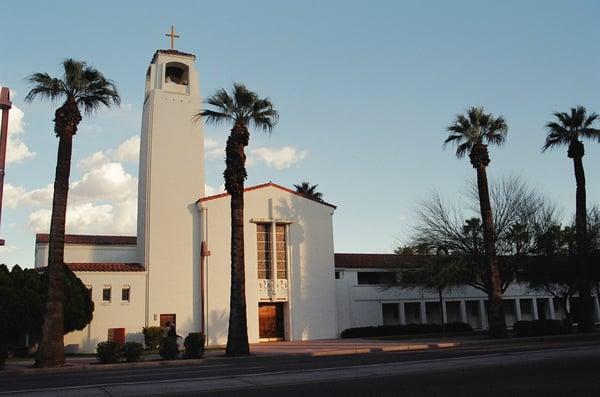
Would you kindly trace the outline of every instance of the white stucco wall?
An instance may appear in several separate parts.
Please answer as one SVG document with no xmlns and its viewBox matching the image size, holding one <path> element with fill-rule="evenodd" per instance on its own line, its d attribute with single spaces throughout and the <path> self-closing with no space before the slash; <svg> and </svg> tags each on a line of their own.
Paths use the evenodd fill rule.
<svg viewBox="0 0 600 397">
<path fill-rule="evenodd" d="M 336 280 L 336 293 L 339 332 L 349 328 L 383 325 L 383 319 L 382 304 L 391 303 L 405 304 L 414 303 L 421 305 L 440 302 L 436 291 L 425 291 L 420 288 L 409 289 L 398 287 L 387 287 L 383 285 L 358 285 L 358 272 L 385 272 L 391 270 L 368 268 L 363 269 L 351 268 L 336 268 L 342 277 Z M 450 305 L 463 311 L 463 318 L 454 318 L 447 321 L 457 321 L 466 320 L 475 328 L 487 328 L 487 321 L 484 306 L 477 306 L 474 313 L 468 313 L 468 305 L 483 305 L 488 298 L 484 292 L 473 287 L 466 286 L 443 291 L 443 299 L 447 307 Z M 508 309 L 506 313 L 508 326 L 520 319 L 526 320 L 535 318 L 536 310 L 531 306 L 538 300 L 543 300 L 549 304 L 552 300 L 550 295 L 542 292 L 529 290 L 525 284 L 514 283 L 510 285 L 503 295 L 503 299 L 507 302 Z M 530 313 L 518 313 L 517 305 L 522 305 L 532 310 Z M 596 317 L 600 319 L 600 309 L 596 303 Z M 405 323 L 412 322 L 406 318 Z"/>
<path fill-rule="evenodd" d="M 70 263 L 74 262 L 83 263 L 135 263 L 139 262 L 137 254 L 136 245 L 95 245 L 73 244 L 65 244 L 65 262 Z M 48 254 L 48 243 L 37 243 L 35 247 L 35 267 L 47 266 Z"/>
<path fill-rule="evenodd" d="M 145 288 L 145 272 L 77 272 L 76 274 L 85 285 L 92 286 L 92 298 L 95 307 L 92 321 L 84 330 L 72 332 L 64 336 L 65 350 L 71 352 L 95 352 L 97 343 L 108 340 L 108 328 L 125 328 L 126 340 L 143 343 L 142 327 L 144 326 Z M 110 286 L 112 290 L 110 303 L 102 302 L 102 292 L 105 285 Z M 130 302 L 121 301 L 121 289 L 125 286 L 130 286 Z"/>
<path fill-rule="evenodd" d="M 256 226 L 253 221 L 266 221 L 277 220 L 290 222 L 288 239 L 289 285 L 289 308 L 285 315 L 286 339 L 298 340 L 332 338 L 336 336 L 337 320 L 335 294 L 332 217 L 334 209 L 272 186 L 245 192 L 245 219 L 244 223 L 247 313 L 249 342 L 259 342 L 258 325 L 258 296 Z M 211 254 L 206 259 L 207 288 L 206 315 L 208 343 L 213 345 L 226 343 L 229 307 L 230 279 L 230 198 L 226 197 L 199 203 L 203 211 L 203 239 L 207 241 Z"/>
</svg>

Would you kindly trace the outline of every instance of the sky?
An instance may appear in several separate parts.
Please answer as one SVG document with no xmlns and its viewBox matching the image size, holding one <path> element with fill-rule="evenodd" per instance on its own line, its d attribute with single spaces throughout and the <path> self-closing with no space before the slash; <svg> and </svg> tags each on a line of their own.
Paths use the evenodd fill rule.
<svg viewBox="0 0 600 397">
<path fill-rule="evenodd" d="M 0 47 L 0 85 L 10 87 L 13 99 L 0 236 L 8 243 L 0 249 L 0 263 L 33 267 L 35 232 L 48 232 L 57 143 L 53 130 L 53 111 L 61 104 L 42 102 L 24 103 L 29 88 L 24 78 L 38 71 L 60 76 L 60 62 L 68 57 L 89 62 L 117 84 L 123 102 L 119 108 L 99 111 L 83 120 L 74 141 L 67 232 L 135 235 L 138 150 L 145 72 L 155 50 L 169 48 L 169 39 L 165 35 L 173 24 L 180 35 L 175 48 L 196 54 L 202 97 L 240 81 L 263 96 L 270 96 L 281 116 L 272 135 L 251 131 L 247 186 L 272 181 L 288 187 L 305 180 L 317 185 L 327 201 L 338 205 L 333 221 L 335 252 L 387 252 L 408 239 L 418 205 L 435 191 L 455 203 L 475 175 L 467 159 L 457 160 L 452 150 L 443 148 L 447 125 L 469 106 L 481 106 L 506 119 L 510 129 L 505 146 L 489 148 L 492 161 L 487 172 L 491 181 L 517 174 L 549 196 L 569 216 L 574 211 L 575 189 L 572 165 L 565 148 L 541 154 L 546 124 L 554 113 L 580 104 L 600 113 L 600 4 L 597 0 L 549 1 L 296 1 L 161 1 L 43 2 L 23 0 L 0 3 L 3 37 Z M 223 149 L 228 130 L 205 125 L 207 193 L 222 191 Z M 587 142 L 584 160 L 589 204 L 600 203 L 600 142 Z"/>
</svg>

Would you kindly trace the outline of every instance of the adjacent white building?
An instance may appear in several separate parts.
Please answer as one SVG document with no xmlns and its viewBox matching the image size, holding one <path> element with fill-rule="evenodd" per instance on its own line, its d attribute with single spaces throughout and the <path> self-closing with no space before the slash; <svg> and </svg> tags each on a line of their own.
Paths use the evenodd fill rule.
<svg viewBox="0 0 600 397">
<path fill-rule="evenodd" d="M 92 292 L 95 308 L 93 321 L 84 329 L 65 335 L 65 344 L 70 351 L 93 351 L 97 343 L 111 338 L 117 340 L 143 340 L 142 326 L 164 326 L 169 321 L 175 321 L 178 333 L 205 332 L 209 346 L 226 344 L 228 323 L 230 278 L 230 198 L 228 193 L 205 197 L 203 126 L 192 119 L 201 107 L 198 71 L 194 67 L 195 56 L 175 50 L 157 50 L 147 71 L 141 133 L 137 236 L 66 235 L 65 261 Z M 442 307 L 436 293 L 385 287 L 395 264 L 392 255 L 356 254 L 334 254 L 332 218 L 336 207 L 328 203 L 308 199 L 289 189 L 270 182 L 245 189 L 244 226 L 248 332 L 250 343 L 265 340 L 301 340 L 335 338 L 346 328 L 373 325 L 437 322 L 441 320 L 469 322 L 474 328 L 486 328 L 486 297 L 482 292 L 465 287 L 445 294 Z M 549 296 L 531 295 L 521 286 L 514 286 L 504 296 L 508 301 L 507 320 L 510 325 L 517 319 L 561 317 L 561 309 Z M 48 234 L 36 236 L 35 266 L 47 266 Z"/>
</svg>

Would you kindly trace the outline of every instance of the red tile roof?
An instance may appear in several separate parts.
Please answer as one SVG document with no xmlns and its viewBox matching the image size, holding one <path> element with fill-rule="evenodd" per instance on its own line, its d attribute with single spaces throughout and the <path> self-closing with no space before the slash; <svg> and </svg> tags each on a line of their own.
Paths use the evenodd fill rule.
<svg viewBox="0 0 600 397">
<path fill-rule="evenodd" d="M 335 253 L 334 257 L 335 261 L 335 267 L 340 268 L 397 268 L 407 266 L 412 266 L 417 265 L 427 259 L 427 256 L 417 256 L 390 254 L 376 254 L 354 253 Z"/>
<path fill-rule="evenodd" d="M 315 202 L 321 204 L 337 209 L 337 206 L 323 201 L 319 201 L 314 199 L 309 198 L 293 190 L 271 182 L 262 184 L 253 186 L 245 188 L 244 191 L 245 193 L 251 191 L 260 189 L 268 187 L 273 187 L 284 191 Z M 202 202 L 228 197 L 230 193 L 223 193 L 219 194 L 201 198 L 196 202 Z"/>
<path fill-rule="evenodd" d="M 93 245 L 135 245 L 137 240 L 135 236 L 121 236 L 99 235 L 77 235 L 67 234 L 65 237 L 65 243 L 68 244 Z M 36 243 L 49 243 L 49 234 L 45 234 L 38 233 L 36 236 Z"/>
<path fill-rule="evenodd" d="M 77 272 L 143 272 L 145 269 L 141 264 L 137 263 L 67 263 L 67 265 L 72 271 Z"/>
</svg>

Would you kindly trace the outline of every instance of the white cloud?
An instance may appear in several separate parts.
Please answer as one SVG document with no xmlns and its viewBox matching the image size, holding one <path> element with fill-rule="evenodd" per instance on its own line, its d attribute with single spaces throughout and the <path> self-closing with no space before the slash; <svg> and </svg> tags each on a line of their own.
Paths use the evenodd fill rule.
<svg viewBox="0 0 600 397">
<path fill-rule="evenodd" d="M 304 159 L 308 154 L 308 150 L 300 150 L 296 148 L 287 146 L 278 149 L 274 149 L 265 147 L 261 147 L 251 150 L 251 155 L 258 161 L 262 162 L 268 166 L 280 170 L 292 167 Z"/>
<path fill-rule="evenodd" d="M 72 194 L 74 201 L 114 200 L 118 201 L 127 199 L 137 194 L 137 178 L 126 172 L 121 163 L 112 162 L 101 165 L 84 174 L 80 180 L 73 183 L 70 192 Z"/>
<path fill-rule="evenodd" d="M 207 184 L 205 184 L 205 196 L 209 196 L 224 193 L 225 191 L 225 185 L 223 184 L 217 187 L 214 187 Z"/>
<path fill-rule="evenodd" d="M 50 183 L 46 187 L 27 191 L 21 186 L 14 186 L 7 183 L 4 187 L 4 199 L 3 204 L 8 208 L 14 208 L 30 206 L 43 206 L 47 205 L 51 202 L 53 191 L 53 187 Z"/>
<path fill-rule="evenodd" d="M 209 137 L 205 137 L 204 143 L 205 147 L 205 156 L 206 160 L 224 159 L 225 155 L 225 143 L 221 142 Z"/>
<path fill-rule="evenodd" d="M 136 232 L 137 198 L 131 198 L 113 205 L 111 204 L 98 204 L 88 203 L 69 205 L 67 209 L 66 228 L 66 232 L 74 234 L 82 233 L 91 234 L 119 234 L 134 235 Z M 33 212 L 28 216 L 27 228 L 33 232 L 48 233 L 50 227 L 51 209 L 41 209 Z"/>
<path fill-rule="evenodd" d="M 107 156 L 103 151 L 97 151 L 86 157 L 80 160 L 78 164 L 79 167 L 85 170 L 91 170 L 95 168 L 99 167 L 109 162 L 111 160 Z"/>
<path fill-rule="evenodd" d="M 25 124 L 24 121 L 24 112 L 16 106 L 13 105 L 10 111 L 9 116 L 7 150 L 7 154 L 6 158 L 7 164 L 14 163 L 19 163 L 36 156 L 36 153 L 31 151 L 19 135 L 23 133 Z"/>
<path fill-rule="evenodd" d="M 139 159 L 140 142 L 140 138 L 138 135 L 134 135 L 122 143 L 116 148 L 112 154 L 113 159 L 119 161 L 136 163 Z"/>
</svg>

